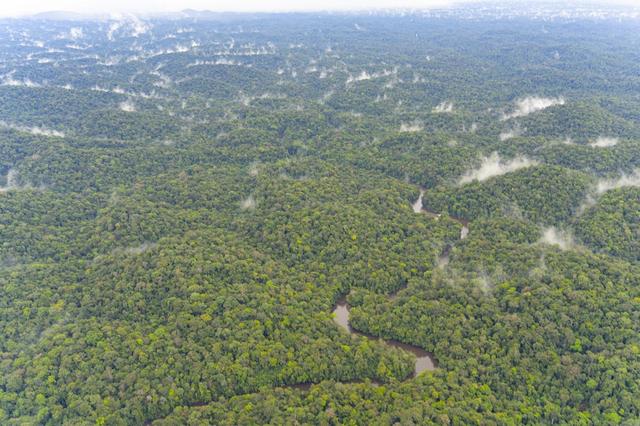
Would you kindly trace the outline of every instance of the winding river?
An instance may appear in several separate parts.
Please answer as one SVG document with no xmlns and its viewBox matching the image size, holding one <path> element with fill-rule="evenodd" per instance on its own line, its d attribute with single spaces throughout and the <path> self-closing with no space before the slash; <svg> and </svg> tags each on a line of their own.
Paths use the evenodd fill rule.
<svg viewBox="0 0 640 426">
<path fill-rule="evenodd" d="M 338 300 L 333 311 L 333 320 L 348 333 L 353 336 L 359 336 L 376 341 L 383 340 L 385 344 L 391 347 L 399 348 L 412 354 L 415 356 L 415 364 L 413 378 L 425 371 L 432 371 L 437 369 L 437 362 L 433 355 L 421 348 L 394 340 L 387 340 L 354 330 L 349 323 L 350 313 L 350 309 L 345 296 Z M 421 189 L 419 197 L 412 206 L 414 212 L 425 214 L 432 218 L 439 219 L 442 215 L 428 210 L 423 207 L 423 198 L 425 191 Z M 314 383 L 309 382 L 279 386 L 277 387 L 302 390 L 304 391 L 309 390 Z M 452 217 L 452 219 L 458 222 L 462 225 L 460 236 L 461 240 L 466 238 L 469 232 L 468 222 L 464 220 Z M 448 263 L 449 253 L 453 246 L 447 245 L 438 259 L 438 265 L 442 266 L 442 263 Z M 205 406 L 213 401 L 207 402 L 194 402 L 185 405 L 193 407 Z M 152 420 L 148 420 L 143 424 L 151 426 Z M 397 292 L 388 297 L 395 299 Z M 379 384 L 374 381 L 372 384 L 376 386 Z M 360 381 L 348 382 L 351 383 L 357 383 Z"/>
<path fill-rule="evenodd" d="M 421 348 L 394 340 L 383 340 L 387 345 L 399 348 L 411 353 L 415 356 L 415 362 L 414 377 L 424 371 L 434 371 L 437 367 L 437 362 L 433 355 Z M 333 317 L 334 321 L 351 335 L 358 335 L 373 340 L 379 340 L 379 338 L 354 330 L 349 323 L 350 312 L 346 297 L 342 297 L 337 303 L 333 311 Z M 430 211 L 423 207 L 423 198 L 426 191 L 421 188 L 419 197 L 412 205 L 413 212 L 425 214 L 436 219 L 440 218 L 441 214 Z M 441 254 L 438 259 L 438 266 L 446 266 L 449 261 L 449 254 L 453 245 L 447 245 Z M 469 235 L 468 221 L 457 218 L 451 218 L 462 225 L 460 236 L 461 241 Z M 394 298 L 395 294 L 389 297 Z"/>
<path fill-rule="evenodd" d="M 434 371 L 437 367 L 437 363 L 432 354 L 421 348 L 407 344 L 394 340 L 383 340 L 387 345 L 402 349 L 413 354 L 415 357 L 414 377 L 425 371 Z M 334 310 L 334 321 L 340 326 L 346 330 L 349 334 L 361 336 L 373 340 L 379 340 L 380 338 L 356 331 L 350 326 L 349 319 L 350 315 L 349 306 L 345 297 L 339 299 Z"/>
<path fill-rule="evenodd" d="M 412 208 L 415 213 L 422 213 L 434 218 L 438 219 L 442 216 L 440 213 L 436 213 L 428 210 L 423 207 L 423 198 L 425 193 L 425 189 L 421 189 L 419 196 L 415 203 L 412 204 Z M 465 239 L 468 235 L 469 231 L 468 225 L 468 221 L 463 219 L 454 217 L 449 217 L 462 225 L 460 236 L 461 240 Z"/>
</svg>

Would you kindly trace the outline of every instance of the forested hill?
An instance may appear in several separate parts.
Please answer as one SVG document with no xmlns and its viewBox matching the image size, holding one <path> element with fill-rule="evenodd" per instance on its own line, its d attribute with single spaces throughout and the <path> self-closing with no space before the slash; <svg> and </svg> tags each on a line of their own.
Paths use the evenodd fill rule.
<svg viewBox="0 0 640 426">
<path fill-rule="evenodd" d="M 632 425 L 640 417 L 640 18 L 624 11 L 537 13 L 481 7 L 428 13 L 233 15 L 189 11 L 167 17 L 88 20 L 62 15 L 0 21 L 0 425 L 355 424 Z M 428 352 L 438 368 L 414 375 L 415 354 L 399 343 Z M 332 310 L 346 296 L 353 335 L 336 323 Z"/>
</svg>

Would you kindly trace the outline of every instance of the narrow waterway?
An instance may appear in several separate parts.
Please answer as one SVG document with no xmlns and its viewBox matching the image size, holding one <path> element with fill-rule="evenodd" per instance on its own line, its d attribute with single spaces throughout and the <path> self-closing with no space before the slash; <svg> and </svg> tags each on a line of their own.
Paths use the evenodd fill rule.
<svg viewBox="0 0 640 426">
<path fill-rule="evenodd" d="M 423 201 L 425 190 L 421 189 L 418 199 L 412 204 L 412 208 L 415 213 L 423 213 L 431 217 L 438 219 L 441 217 L 441 214 L 426 209 L 423 205 Z M 465 239 L 468 235 L 469 231 L 468 225 L 468 221 L 463 219 L 449 216 L 450 218 L 456 221 L 462 225 L 460 236 L 461 240 Z"/>
<path fill-rule="evenodd" d="M 383 340 L 388 345 L 402 349 L 413 354 L 416 358 L 415 365 L 414 376 L 426 371 L 431 371 L 437 369 L 437 363 L 432 355 L 423 349 L 418 347 L 393 340 Z M 356 335 L 375 340 L 380 338 L 356 331 L 351 326 L 349 320 L 350 315 L 349 306 L 345 297 L 339 299 L 333 312 L 334 321 L 351 335 Z M 425 192 L 422 188 L 418 198 L 412 205 L 413 213 L 422 213 L 439 220 L 441 214 L 427 210 L 423 205 L 423 199 Z M 453 246 L 447 245 L 438 259 L 438 266 L 443 267 L 447 265 L 449 261 L 449 254 Z M 460 240 L 465 239 L 469 233 L 468 221 L 461 219 L 452 217 L 452 219 L 460 223 L 462 226 L 460 234 Z M 390 295 L 391 299 L 396 295 Z"/>
<path fill-rule="evenodd" d="M 437 367 L 437 363 L 433 357 L 433 355 L 421 348 L 394 340 L 383 340 L 386 344 L 393 347 L 399 348 L 411 353 L 415 356 L 415 361 L 414 376 L 426 371 L 434 371 Z M 356 335 L 373 340 L 380 340 L 380 338 L 356 331 L 351 326 L 349 322 L 350 313 L 348 304 L 345 298 L 341 298 L 337 303 L 334 312 L 334 321 L 351 335 Z"/>
</svg>

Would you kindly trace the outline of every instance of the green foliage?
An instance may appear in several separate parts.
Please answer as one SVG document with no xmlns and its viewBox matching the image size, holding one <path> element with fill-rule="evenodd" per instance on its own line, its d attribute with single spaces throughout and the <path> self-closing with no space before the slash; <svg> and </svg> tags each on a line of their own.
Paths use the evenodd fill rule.
<svg viewBox="0 0 640 426">
<path fill-rule="evenodd" d="M 597 251 L 617 256 L 633 261 L 640 261 L 640 188 L 623 188 L 606 192 L 595 206 L 588 209 L 576 222 L 575 227 L 577 236 L 587 245 Z"/>
<path fill-rule="evenodd" d="M 502 176 L 494 177 L 482 182 L 477 181 L 457 187 L 441 187 L 425 193 L 425 206 L 432 211 L 446 211 L 452 216 L 469 220 L 477 218 L 494 217 L 502 215 L 522 217 L 535 223 L 548 224 L 557 224 L 568 220 L 572 215 L 585 197 L 591 181 L 587 175 L 555 166 L 539 166 L 522 169 Z"/>
<path fill-rule="evenodd" d="M 0 417 L 1 425 L 254 424 L 626 424 L 640 418 L 640 234 L 639 189 L 624 187 L 595 196 L 598 179 L 631 175 L 640 165 L 640 82 L 637 71 L 637 26 L 627 21 L 506 19 L 466 19 L 461 8 L 447 17 L 370 15 L 223 16 L 186 10 L 180 19 L 121 22 L 6 20 L 0 26 Z M 461 178 L 495 152 L 504 160 L 525 157 L 536 165 L 462 185 Z M 564 104 L 505 120 L 517 101 L 529 96 L 564 97 Z M 413 377 L 414 356 L 389 341 L 412 345 L 434 354 L 438 368 Z M 553 225 L 572 232 L 577 245 L 539 244 L 543 228 Z M 332 320 L 332 308 L 345 295 L 350 307 L 350 326 L 369 337 L 347 333 Z M 621 138 L 615 147 L 594 147 L 587 144 L 600 136 Z M 412 210 L 422 188 L 424 212 Z"/>
</svg>

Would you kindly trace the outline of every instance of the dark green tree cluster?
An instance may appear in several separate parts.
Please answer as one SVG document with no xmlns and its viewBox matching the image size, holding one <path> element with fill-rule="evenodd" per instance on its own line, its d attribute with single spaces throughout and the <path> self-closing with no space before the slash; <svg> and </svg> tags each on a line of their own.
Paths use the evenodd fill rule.
<svg viewBox="0 0 640 426">
<path fill-rule="evenodd" d="M 98 22 L 55 18 L 0 20 L 0 425 L 259 424 L 577 424 L 634 424 L 640 416 L 640 196 L 635 179 L 640 162 L 640 81 L 637 70 L 637 21 L 626 19 L 552 19 L 510 18 L 482 9 L 453 9 L 434 15 L 273 14 L 232 16 L 185 10 L 179 17 Z M 531 166 L 462 184 L 460 180 L 496 153 L 504 161 L 528 159 Z M 564 98 L 564 104 L 506 118 L 527 97 Z M 432 353 L 438 368 L 415 376 L 415 357 L 398 343 Z M 337 302 L 346 297 L 353 334 L 343 329 L 331 314 Z M 608 146 L 591 146 L 600 137 L 612 138 Z M 423 190 L 423 212 L 412 209 Z"/>
</svg>

